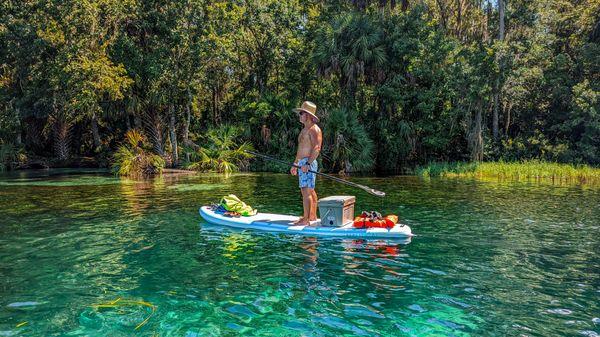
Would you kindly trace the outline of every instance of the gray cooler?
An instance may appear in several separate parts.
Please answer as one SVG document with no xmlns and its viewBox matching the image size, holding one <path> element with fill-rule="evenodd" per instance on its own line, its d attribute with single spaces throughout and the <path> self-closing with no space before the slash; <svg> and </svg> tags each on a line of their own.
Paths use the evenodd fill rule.
<svg viewBox="0 0 600 337">
<path fill-rule="evenodd" d="M 354 212 L 355 196 L 330 196 L 328 197 L 319 199 L 318 202 L 319 213 L 322 226 L 328 226 L 339 227 L 354 221 Z"/>
</svg>

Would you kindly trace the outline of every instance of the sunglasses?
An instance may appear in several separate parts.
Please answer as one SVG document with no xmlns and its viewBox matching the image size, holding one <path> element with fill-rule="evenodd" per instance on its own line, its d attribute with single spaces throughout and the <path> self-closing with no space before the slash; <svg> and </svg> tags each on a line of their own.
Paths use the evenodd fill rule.
<svg viewBox="0 0 600 337">
<path fill-rule="evenodd" d="M 299 110 L 298 115 L 301 116 L 306 113 L 304 111 L 300 111 Z"/>
</svg>

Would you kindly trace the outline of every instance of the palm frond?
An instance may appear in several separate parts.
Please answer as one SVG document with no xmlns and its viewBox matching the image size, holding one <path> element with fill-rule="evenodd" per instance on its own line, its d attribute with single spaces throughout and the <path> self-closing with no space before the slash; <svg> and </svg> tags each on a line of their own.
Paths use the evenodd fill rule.
<svg viewBox="0 0 600 337">
<path fill-rule="evenodd" d="M 235 140 L 241 133 L 241 129 L 235 126 L 226 125 L 216 129 L 210 130 L 206 135 L 207 144 L 196 151 L 193 156 L 193 160 L 187 167 L 193 170 L 218 172 L 227 174 L 239 170 L 241 165 L 245 165 L 247 160 L 252 157 L 246 150 L 253 150 L 252 145 L 248 141 L 238 146 Z"/>
<path fill-rule="evenodd" d="M 117 150 L 113 156 L 112 170 L 117 174 L 123 176 L 131 176 L 135 177 L 148 176 L 161 173 L 165 165 L 164 159 L 160 156 L 144 149 L 145 137 L 137 130 L 131 130 L 126 133 L 125 141 Z"/>
</svg>

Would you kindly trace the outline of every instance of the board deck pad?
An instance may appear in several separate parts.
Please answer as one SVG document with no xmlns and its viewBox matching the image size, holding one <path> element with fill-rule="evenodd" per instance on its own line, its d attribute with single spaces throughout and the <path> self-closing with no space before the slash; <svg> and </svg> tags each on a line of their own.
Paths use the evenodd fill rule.
<svg viewBox="0 0 600 337">
<path fill-rule="evenodd" d="M 202 206 L 199 210 L 200 215 L 209 223 L 236 228 L 279 233 L 301 234 L 311 236 L 338 237 L 367 238 L 409 238 L 413 235 L 409 226 L 398 224 L 390 229 L 382 228 L 355 228 L 352 223 L 339 227 L 315 226 L 296 225 L 292 222 L 298 220 L 298 216 L 264 213 L 258 213 L 253 216 L 229 217 L 216 213 L 208 206 Z"/>
</svg>

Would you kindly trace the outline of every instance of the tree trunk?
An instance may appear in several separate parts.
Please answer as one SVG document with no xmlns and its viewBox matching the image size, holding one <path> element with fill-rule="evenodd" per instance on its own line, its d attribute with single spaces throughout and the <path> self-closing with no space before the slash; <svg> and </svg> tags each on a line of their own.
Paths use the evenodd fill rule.
<svg viewBox="0 0 600 337">
<path fill-rule="evenodd" d="M 501 42 L 502 41 L 504 40 L 505 26 L 504 18 L 505 14 L 505 7 L 504 0 L 498 0 L 499 21 L 499 33 L 498 38 Z"/>
<path fill-rule="evenodd" d="M 21 116 L 20 111 L 17 107 L 16 111 L 17 117 L 17 128 L 16 141 L 16 145 L 19 146 L 22 144 L 22 135 Z"/>
<path fill-rule="evenodd" d="M 267 126 L 266 124 L 263 124 L 261 130 L 261 135 L 262 141 L 265 146 L 269 144 L 271 137 L 271 131 Z"/>
<path fill-rule="evenodd" d="M 492 7 L 489 1 L 490 0 L 487 0 L 486 10 L 485 13 L 486 13 L 485 20 L 482 20 L 482 25 L 481 30 L 482 40 L 487 43 L 489 40 L 489 32 L 490 22 Z"/>
<path fill-rule="evenodd" d="M 402 12 L 404 12 L 408 9 L 409 3 L 409 1 L 407 0 L 402 0 L 401 3 L 401 8 Z M 395 6 L 395 3 L 394 4 Z"/>
<path fill-rule="evenodd" d="M 442 0 L 436 0 L 436 4 L 437 3 L 439 8 L 442 26 L 445 31 L 447 28 L 447 17 L 446 8 Z"/>
<path fill-rule="evenodd" d="M 62 161 L 68 159 L 69 155 L 70 131 L 70 126 L 68 122 L 62 120 L 56 119 L 53 124 L 54 144 L 55 155 L 58 159 Z"/>
<path fill-rule="evenodd" d="M 499 98 L 500 82 L 499 78 L 497 78 L 495 84 L 495 91 L 493 99 L 494 101 L 492 121 L 492 127 L 493 139 L 496 140 L 498 139 L 499 130 Z"/>
<path fill-rule="evenodd" d="M 131 125 L 130 116 L 128 113 L 125 117 L 127 131 L 131 130 Z"/>
<path fill-rule="evenodd" d="M 191 103 L 192 105 L 191 99 L 192 101 L 191 95 L 188 90 L 188 101 L 186 105 L 186 118 L 183 129 L 182 136 L 183 142 L 186 146 L 189 140 L 189 129 L 191 121 Z"/>
<path fill-rule="evenodd" d="M 186 106 L 186 118 L 183 131 L 183 143 L 185 146 L 189 146 L 190 141 L 189 140 L 189 128 L 191 121 L 191 107 L 190 109 L 191 102 L 189 102 Z M 190 162 L 190 155 L 189 151 L 186 151 L 185 154 L 186 162 Z"/>
<path fill-rule="evenodd" d="M 511 114 L 512 104 L 509 104 L 508 108 L 506 109 L 507 111 L 505 125 L 505 135 L 507 138 L 508 134 L 511 121 Z"/>
<path fill-rule="evenodd" d="M 498 120 L 500 100 L 500 89 L 501 91 L 500 77 L 502 74 L 502 61 L 497 55 L 497 61 L 499 64 L 499 73 L 496 79 L 495 84 L 494 102 L 492 123 L 492 127 L 493 139 L 496 140 L 498 139 L 499 129 L 499 122 Z M 504 39 L 504 0 L 498 0 L 499 22 L 499 30 L 498 39 L 501 43 Z"/>
<path fill-rule="evenodd" d="M 188 102 L 186 106 L 186 117 L 185 124 L 184 124 L 182 137 L 183 139 L 183 144 L 188 147 L 190 147 L 195 150 L 196 150 L 200 147 L 189 139 L 189 130 L 191 123 L 191 112 L 192 96 L 190 92 L 188 90 Z M 190 160 L 190 154 L 187 150 L 186 153 L 186 161 L 189 162 Z"/>
<path fill-rule="evenodd" d="M 471 152 L 471 159 L 474 161 L 479 161 L 483 160 L 483 147 L 482 124 L 482 111 L 481 101 L 477 105 L 477 110 L 475 118 L 472 129 L 469 136 L 469 145 Z"/>
<path fill-rule="evenodd" d="M 134 127 L 138 130 L 142 130 L 142 120 L 140 116 L 136 113 L 134 116 Z"/>
<path fill-rule="evenodd" d="M 70 125 L 65 118 L 58 113 L 58 107 L 56 93 L 53 93 L 53 115 L 51 115 L 51 119 L 53 119 L 53 123 L 52 128 L 53 128 L 54 144 L 54 148 L 55 154 L 58 159 L 62 161 L 68 159 L 69 155 L 70 131 Z"/>
<path fill-rule="evenodd" d="M 218 123 L 217 112 L 217 97 L 216 90 L 213 86 L 212 91 L 212 99 L 213 117 L 213 121 L 215 125 Z"/>
<path fill-rule="evenodd" d="M 170 103 L 169 108 L 170 113 L 169 134 L 170 140 L 172 148 L 172 167 L 177 167 L 178 163 L 178 157 L 177 140 L 175 124 L 175 112 L 174 105 Z"/>
<path fill-rule="evenodd" d="M 146 126 L 146 132 L 149 139 L 152 144 L 154 152 L 162 157 L 164 156 L 163 139 L 163 123 L 160 117 L 156 111 L 156 107 L 150 107 L 149 110 L 144 117 L 144 122 Z"/>
<path fill-rule="evenodd" d="M 101 145 L 101 141 L 99 133 L 97 116 L 95 112 L 93 112 L 91 118 L 91 127 L 93 136 L 94 148 L 94 152 L 98 152 L 100 149 Z"/>
<path fill-rule="evenodd" d="M 457 10 L 457 18 L 456 35 L 459 39 L 461 38 L 461 34 L 462 16 L 462 1 L 460 0 L 456 0 Z"/>
</svg>

